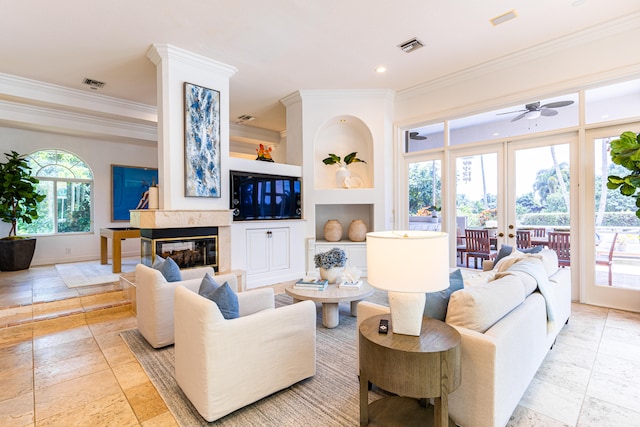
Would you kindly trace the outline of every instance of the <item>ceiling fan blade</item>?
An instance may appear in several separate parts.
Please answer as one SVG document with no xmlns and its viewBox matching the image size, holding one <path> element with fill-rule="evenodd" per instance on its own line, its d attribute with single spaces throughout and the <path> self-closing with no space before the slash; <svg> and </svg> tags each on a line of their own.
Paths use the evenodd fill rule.
<svg viewBox="0 0 640 427">
<path fill-rule="evenodd" d="M 541 115 L 549 117 L 550 116 L 554 116 L 558 114 L 558 111 L 551 109 L 546 108 L 542 108 L 541 111 Z"/>
<path fill-rule="evenodd" d="M 514 122 L 521 119 L 526 116 L 527 112 L 523 112 L 525 113 L 522 113 L 517 116 L 510 121 L 513 122 Z"/>
<path fill-rule="evenodd" d="M 561 101 L 549 103 L 541 106 L 541 108 L 558 108 L 570 105 L 574 103 L 574 101 L 568 100 L 566 101 Z"/>
</svg>

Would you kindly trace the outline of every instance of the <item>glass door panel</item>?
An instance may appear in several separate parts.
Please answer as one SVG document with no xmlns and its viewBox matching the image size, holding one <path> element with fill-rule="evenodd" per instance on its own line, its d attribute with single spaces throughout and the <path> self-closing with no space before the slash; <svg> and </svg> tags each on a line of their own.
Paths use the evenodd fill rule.
<svg viewBox="0 0 640 427">
<path fill-rule="evenodd" d="M 622 166 L 613 163 L 609 154 L 609 142 L 618 137 L 608 137 L 594 139 L 595 216 L 596 250 L 595 286 L 613 286 L 640 290 L 640 219 L 635 215 L 636 207 L 634 198 L 623 196 L 619 190 L 607 190 L 607 175 L 626 176 L 630 172 Z M 609 270 L 611 270 L 611 280 L 609 280 Z"/>
<path fill-rule="evenodd" d="M 509 145 L 509 155 L 511 176 L 515 178 L 514 185 L 509 186 L 510 197 L 509 234 L 510 242 L 522 248 L 527 248 L 533 246 L 545 246 L 548 242 L 548 233 L 552 231 L 568 232 L 570 225 L 570 149 L 569 143 L 561 144 L 552 144 L 548 141 L 534 141 L 525 143 Z M 531 147 L 540 143 L 545 144 Z"/>
<path fill-rule="evenodd" d="M 441 160 L 437 159 L 412 162 L 408 164 L 408 197 L 409 229 L 416 230 L 429 230 L 440 231 L 442 199 L 441 195 L 442 185 L 442 173 Z"/>
<path fill-rule="evenodd" d="M 478 153 L 460 154 L 455 158 L 456 228 L 456 238 L 457 260 L 458 265 L 481 268 L 481 260 L 490 258 L 491 254 L 495 253 L 499 243 L 498 239 L 503 236 L 497 231 L 500 224 L 499 212 L 499 183 L 498 179 L 500 159 L 499 151 Z M 489 245 L 487 256 L 471 255 L 471 247 L 475 247 L 477 242 L 467 242 L 467 230 L 486 230 L 489 238 Z M 485 252 L 485 248 L 478 252 Z"/>
</svg>

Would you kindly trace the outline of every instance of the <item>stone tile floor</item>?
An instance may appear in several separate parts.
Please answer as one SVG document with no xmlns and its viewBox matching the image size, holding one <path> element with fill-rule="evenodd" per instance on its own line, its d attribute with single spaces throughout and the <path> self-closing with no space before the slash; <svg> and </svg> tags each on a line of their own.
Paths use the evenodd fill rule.
<svg viewBox="0 0 640 427">
<path fill-rule="evenodd" d="M 136 327 L 136 321 L 117 284 L 68 290 L 57 276 L 55 267 L 34 267 L 23 272 L 0 272 L 0 329 L 0 426 L 173 426 L 177 423 L 133 355 L 119 336 L 119 332 Z M 640 426 L 640 314 L 573 303 L 572 316 L 523 397 L 508 426 Z"/>
</svg>

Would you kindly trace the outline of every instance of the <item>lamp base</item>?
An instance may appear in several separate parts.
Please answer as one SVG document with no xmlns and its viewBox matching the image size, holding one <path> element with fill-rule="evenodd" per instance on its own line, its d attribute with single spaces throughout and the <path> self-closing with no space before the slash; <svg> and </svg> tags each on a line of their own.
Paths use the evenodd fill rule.
<svg viewBox="0 0 640 427">
<path fill-rule="evenodd" d="M 416 336 L 420 336 L 422 321 L 426 299 L 425 293 L 411 293 L 395 292 L 389 291 L 388 296 L 391 313 L 392 325 L 392 333 Z"/>
</svg>

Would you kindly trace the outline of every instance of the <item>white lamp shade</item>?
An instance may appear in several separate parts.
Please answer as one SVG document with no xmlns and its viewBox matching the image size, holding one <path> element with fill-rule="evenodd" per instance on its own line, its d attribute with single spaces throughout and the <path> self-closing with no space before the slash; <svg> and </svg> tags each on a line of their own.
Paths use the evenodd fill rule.
<svg viewBox="0 0 640 427">
<path fill-rule="evenodd" d="M 430 231 L 406 230 L 408 231 L 393 231 L 371 232 L 366 234 L 367 260 L 367 282 L 376 288 L 394 292 L 435 292 L 449 287 L 449 241 L 447 233 Z"/>
</svg>

